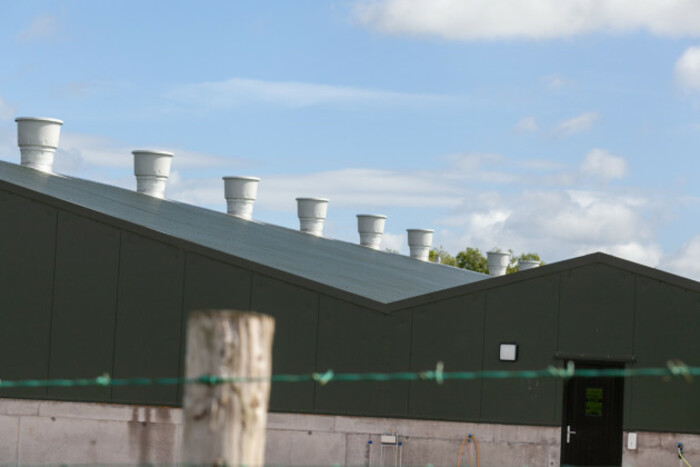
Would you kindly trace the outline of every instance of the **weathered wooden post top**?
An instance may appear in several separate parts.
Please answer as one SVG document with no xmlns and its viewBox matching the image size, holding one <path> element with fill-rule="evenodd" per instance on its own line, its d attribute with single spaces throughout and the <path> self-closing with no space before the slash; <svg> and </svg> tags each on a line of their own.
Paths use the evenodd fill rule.
<svg viewBox="0 0 700 467">
<path fill-rule="evenodd" d="M 188 320 L 186 365 L 185 372 L 187 378 L 197 378 L 204 375 L 227 378 L 243 378 L 247 381 L 231 382 L 218 382 L 214 384 L 186 384 L 184 396 L 184 428 L 181 459 L 184 464 L 228 466 L 264 466 L 265 435 L 270 386 L 272 345 L 274 332 L 274 319 L 269 316 L 255 313 L 224 310 L 206 310 L 191 313 Z"/>
</svg>

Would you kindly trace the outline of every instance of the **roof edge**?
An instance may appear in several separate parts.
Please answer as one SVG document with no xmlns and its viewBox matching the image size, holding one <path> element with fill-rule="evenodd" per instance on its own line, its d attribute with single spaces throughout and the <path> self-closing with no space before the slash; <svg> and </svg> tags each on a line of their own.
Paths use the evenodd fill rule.
<svg viewBox="0 0 700 467">
<path fill-rule="evenodd" d="M 394 302 L 387 304 L 386 308 L 391 313 L 411 307 L 423 305 L 433 301 L 447 299 L 462 295 L 486 291 L 493 288 L 506 286 L 512 284 L 574 269 L 594 264 L 603 264 L 693 291 L 700 292 L 700 282 L 665 271 L 601 252 L 596 252 L 581 256 L 552 263 L 543 266 L 498 277 L 493 277 L 479 281 Z"/>
</svg>

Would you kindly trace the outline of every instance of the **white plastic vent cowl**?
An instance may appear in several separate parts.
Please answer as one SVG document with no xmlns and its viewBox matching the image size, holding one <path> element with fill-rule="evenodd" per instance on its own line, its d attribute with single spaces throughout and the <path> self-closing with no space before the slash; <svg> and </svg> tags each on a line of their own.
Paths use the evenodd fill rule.
<svg viewBox="0 0 700 467">
<path fill-rule="evenodd" d="M 496 277 L 505 275 L 510 261 L 510 252 L 505 252 L 497 248 L 487 252 L 487 259 L 489 271 L 490 276 Z"/>
<path fill-rule="evenodd" d="M 429 261 L 429 254 L 433 238 L 434 230 L 430 229 L 407 229 L 408 243 L 411 257 L 423 261 Z"/>
<path fill-rule="evenodd" d="M 227 203 L 227 214 L 247 220 L 251 220 L 255 201 L 257 197 L 258 184 L 260 179 L 255 177 L 239 176 L 223 176 L 225 196 Z"/>
<path fill-rule="evenodd" d="M 60 129 L 63 123 L 61 120 L 50 118 L 20 117 L 16 118 L 18 134 L 18 144 L 21 154 L 21 165 L 52 174 L 52 168 L 55 152 L 59 143 Z"/>
<path fill-rule="evenodd" d="M 163 198 L 165 190 L 166 182 L 170 174 L 171 163 L 174 155 L 172 152 L 144 150 L 136 150 L 132 152 L 134 159 L 134 171 L 137 181 L 137 192 L 142 193 L 158 198 Z"/>
<path fill-rule="evenodd" d="M 522 271 L 530 269 L 539 267 L 540 265 L 540 261 L 534 260 L 519 260 L 518 264 L 519 266 L 519 271 Z"/>
<path fill-rule="evenodd" d="M 386 215 L 360 214 L 357 215 L 358 225 L 358 230 L 360 237 L 360 245 L 377 250 L 380 250 L 381 240 L 384 232 L 386 219 Z"/>
<path fill-rule="evenodd" d="M 324 198 L 296 198 L 297 203 L 298 215 L 300 223 L 300 231 L 317 236 L 322 236 L 323 232 L 323 228 L 327 213 L 327 209 L 329 200 Z"/>
</svg>

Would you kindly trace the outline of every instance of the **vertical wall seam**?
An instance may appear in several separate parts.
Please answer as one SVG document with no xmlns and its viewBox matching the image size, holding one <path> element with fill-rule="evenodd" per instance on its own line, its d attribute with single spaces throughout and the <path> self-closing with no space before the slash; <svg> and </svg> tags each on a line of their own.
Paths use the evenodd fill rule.
<svg viewBox="0 0 700 467">
<path fill-rule="evenodd" d="M 52 355 L 51 355 L 53 331 L 53 317 L 55 309 L 55 303 L 56 280 L 57 276 L 56 272 L 57 266 L 58 246 L 59 224 L 60 211 L 56 209 L 55 212 L 54 252 L 53 257 L 52 278 L 52 282 L 50 298 L 49 315 L 48 353 L 46 373 L 48 379 L 51 377 L 51 361 Z M 47 385 L 44 389 L 44 395 L 48 398 L 49 388 Z"/>
<path fill-rule="evenodd" d="M 564 382 L 560 379 L 555 379 L 555 394 L 556 396 L 554 402 L 554 410 L 555 418 L 561 408 L 561 413 L 559 413 L 559 426 L 563 427 L 564 407 Z M 557 287 L 557 302 L 556 325 L 556 352 L 560 350 L 560 330 L 561 316 L 562 280 L 563 272 L 557 275 L 558 284 Z"/>
<path fill-rule="evenodd" d="M 18 466 L 22 465 L 21 458 L 20 448 L 21 444 L 20 440 L 22 433 L 22 421 L 23 417 L 24 416 L 20 415 L 18 416 L 17 427 L 18 427 L 16 441 L 16 465 Z"/>
<path fill-rule="evenodd" d="M 320 330 L 321 312 L 321 293 L 316 292 L 317 297 L 316 310 L 317 314 L 316 329 L 316 339 L 314 353 L 315 353 L 314 360 L 314 372 L 320 371 L 318 370 L 319 364 L 318 360 L 319 356 Z M 313 399 L 312 410 L 316 412 L 318 405 L 317 401 L 318 393 L 318 383 L 313 382 Z"/>
<path fill-rule="evenodd" d="M 485 368 L 485 359 L 486 351 L 485 353 L 486 337 L 486 326 L 487 318 L 486 316 L 488 308 L 488 291 L 484 292 L 482 315 L 481 350 L 482 353 L 481 364 L 482 372 Z M 479 421 L 482 421 L 483 413 L 483 405 L 484 383 L 484 378 L 480 378 L 479 382 L 480 386 L 479 403 Z"/>
<path fill-rule="evenodd" d="M 253 271 L 244 269 L 246 272 L 249 278 L 249 289 L 248 302 L 247 307 L 248 311 L 253 311 L 252 306 L 253 308 L 253 282 L 255 273 Z M 274 345 L 274 340 L 273 342 L 273 347 Z"/>
<path fill-rule="evenodd" d="M 415 322 L 415 309 L 413 309 L 409 312 L 410 320 L 409 347 L 409 361 L 408 372 L 413 371 L 413 353 L 414 343 L 413 338 Z M 408 417 L 411 412 L 411 392 L 414 382 L 412 381 L 408 381 L 408 386 L 406 406 L 406 416 Z"/>
<path fill-rule="evenodd" d="M 121 280 L 122 260 L 124 235 L 122 230 L 118 230 L 118 250 L 117 273 L 114 322 L 112 349 L 112 363 L 110 371 L 110 374 L 113 378 L 115 375 L 117 348 L 118 317 L 119 311 L 119 301 L 121 286 Z M 109 386 L 109 400 L 113 402 L 113 386 Z"/>
<path fill-rule="evenodd" d="M 637 299 L 638 282 L 639 278 L 635 273 L 634 277 L 633 292 L 632 325 L 632 357 L 636 356 L 636 348 L 637 350 L 636 337 Z M 625 387 L 623 387 L 623 415 L 625 409 L 627 409 L 629 413 L 629 422 L 630 426 L 634 426 L 633 419 L 634 413 L 631 409 L 632 397 L 633 399 L 634 382 L 634 378 L 622 379 L 625 386 L 629 385 L 629 401 L 624 396 Z M 632 366 L 637 363 L 633 360 L 629 364 L 625 364 L 625 366 L 629 365 Z M 624 429 L 624 414 L 623 416 L 623 431 Z"/>
<path fill-rule="evenodd" d="M 178 250 L 182 252 L 181 271 L 181 285 L 180 290 L 181 296 L 180 305 L 181 325 L 178 350 L 178 364 L 179 372 L 178 377 L 184 377 L 185 370 L 184 355 L 187 339 L 187 314 L 185 308 L 185 293 L 187 269 L 187 260 L 189 255 L 187 251 L 183 250 Z M 184 388 L 183 384 L 178 384 L 176 393 L 175 404 L 184 399 Z"/>
</svg>

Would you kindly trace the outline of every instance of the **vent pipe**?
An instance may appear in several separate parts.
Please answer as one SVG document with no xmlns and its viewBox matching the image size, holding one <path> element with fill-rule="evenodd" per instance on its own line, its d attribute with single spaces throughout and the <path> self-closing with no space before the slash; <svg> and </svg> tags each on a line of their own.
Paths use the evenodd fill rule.
<svg viewBox="0 0 700 467">
<path fill-rule="evenodd" d="M 505 275 L 510 261 L 510 252 L 505 252 L 497 248 L 487 252 L 487 258 L 489 273 L 490 276 L 496 277 Z"/>
<path fill-rule="evenodd" d="M 383 233 L 385 228 L 386 216 L 384 215 L 362 214 L 357 214 L 358 230 L 360 237 L 360 243 L 361 245 L 372 249 L 379 250 Z"/>
<path fill-rule="evenodd" d="M 227 202 L 227 214 L 244 219 L 249 220 L 252 218 L 254 204 L 257 197 L 257 192 L 258 184 L 260 179 L 255 177 L 237 176 L 227 176 L 223 177 L 224 183 L 225 198 Z"/>
<path fill-rule="evenodd" d="M 167 179 L 169 177 L 172 159 L 174 155 L 172 152 L 144 150 L 131 151 L 134 157 L 134 171 L 137 181 L 137 192 L 142 193 L 158 198 L 163 198 Z"/>
<path fill-rule="evenodd" d="M 540 261 L 534 260 L 519 260 L 518 264 L 519 266 L 519 271 L 522 271 L 530 269 L 539 267 L 540 265 Z"/>
<path fill-rule="evenodd" d="M 63 123 L 61 120 L 50 118 L 16 117 L 18 136 L 18 144 L 21 154 L 21 165 L 48 173 L 52 173 L 52 168 L 55 152 L 59 143 L 60 128 Z"/>
<path fill-rule="evenodd" d="M 407 229 L 408 243 L 411 257 L 423 261 L 428 261 L 429 257 L 429 253 L 432 243 L 434 230 L 430 229 Z"/>
<path fill-rule="evenodd" d="M 307 233 L 317 236 L 322 236 L 323 232 L 323 228 L 327 213 L 327 208 L 329 200 L 324 198 L 296 198 L 301 231 Z"/>
</svg>

